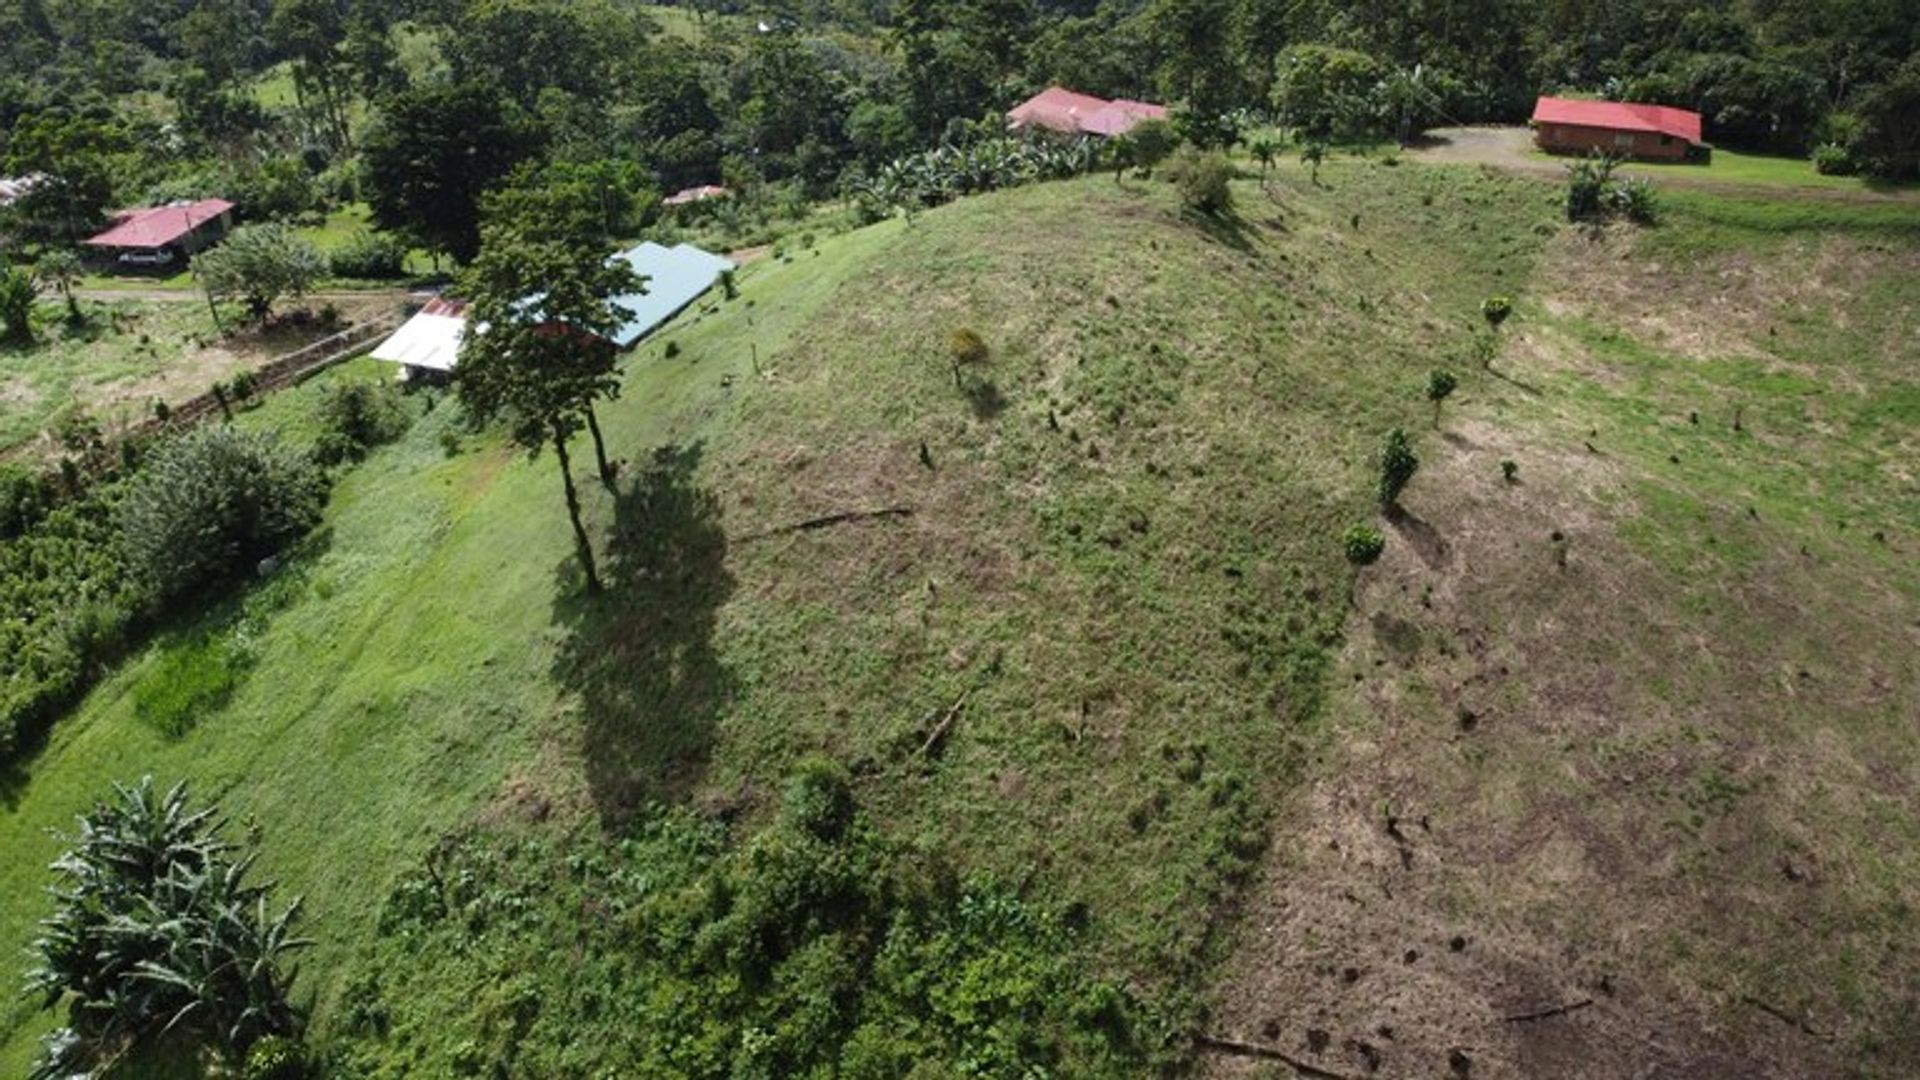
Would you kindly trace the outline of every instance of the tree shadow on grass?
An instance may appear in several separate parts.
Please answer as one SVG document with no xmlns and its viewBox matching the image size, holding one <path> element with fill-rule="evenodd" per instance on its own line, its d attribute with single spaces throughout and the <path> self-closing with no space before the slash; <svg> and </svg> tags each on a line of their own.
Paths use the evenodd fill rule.
<svg viewBox="0 0 1920 1080">
<path fill-rule="evenodd" d="M 1451 551 L 1444 538 L 1432 524 L 1416 516 L 1397 503 L 1386 508 L 1385 515 L 1390 525 L 1413 549 L 1429 569 L 1441 569 L 1451 561 Z"/>
<path fill-rule="evenodd" d="M 1230 209 L 1211 214 L 1191 209 L 1183 209 L 1181 219 L 1214 241 L 1244 254 L 1252 254 L 1254 250 L 1251 227 L 1241 215 Z"/>
<path fill-rule="evenodd" d="M 565 590 L 555 605 L 555 620 L 567 630 L 553 667 L 557 681 L 577 693 L 581 704 L 582 760 L 590 794 L 605 828 L 617 830 L 650 801 L 682 797 L 697 783 L 709 759 L 715 722 L 734 694 L 734 678 L 715 653 L 712 641 L 718 611 L 736 587 L 725 566 L 727 543 L 716 496 L 694 484 L 701 448 L 661 447 L 616 498 L 616 524 L 604 549 L 601 571 L 606 590 L 596 597 Z"/>
</svg>

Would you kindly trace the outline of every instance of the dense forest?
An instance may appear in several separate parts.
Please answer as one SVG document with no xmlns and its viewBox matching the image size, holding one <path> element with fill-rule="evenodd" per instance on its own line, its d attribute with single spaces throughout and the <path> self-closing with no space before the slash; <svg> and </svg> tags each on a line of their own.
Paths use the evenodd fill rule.
<svg viewBox="0 0 1920 1080">
<path fill-rule="evenodd" d="M 18 240 L 69 241 L 99 224 L 108 206 L 209 193 L 234 199 L 245 218 L 285 217 L 360 198 L 372 202 L 378 224 L 459 259 L 473 254 L 477 195 L 524 161 L 627 195 L 622 212 L 644 218 L 649 190 L 720 181 L 744 190 L 769 183 L 815 198 L 899 155 L 939 143 L 952 124 L 994 115 L 1046 84 L 1173 103 L 1195 128 L 1227 137 L 1248 120 L 1331 117 L 1329 135 L 1406 137 L 1428 124 L 1523 120 L 1537 92 L 1569 92 L 1698 108 L 1717 144 L 1802 156 L 1819 150 L 1824 168 L 1909 176 L 1920 170 L 1920 6 L 1911 1 L 1707 4 L 1676 0 L 1605 4 L 1279 2 L 1275 0 L 980 0 L 692 5 L 700 33 L 671 33 L 651 7 L 617 0 L 406 0 L 218 0 L 158 2 L 11 0 L 0 8 L 0 158 L 7 174 L 52 177 L 13 210 Z"/>
</svg>

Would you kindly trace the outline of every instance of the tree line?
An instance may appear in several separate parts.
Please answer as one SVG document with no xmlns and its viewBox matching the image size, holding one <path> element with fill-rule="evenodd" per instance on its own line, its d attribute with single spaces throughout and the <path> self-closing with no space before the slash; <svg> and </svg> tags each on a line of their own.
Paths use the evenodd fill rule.
<svg viewBox="0 0 1920 1080">
<path fill-rule="evenodd" d="M 1920 174 L 1920 0 L 1704 3 L 1693 0 L 1628 0 L 1622 3 L 1386 3 L 1370 0 L 790 0 L 748 4 L 699 2 L 675 12 L 611 0 L 164 0 L 160 3 L 7 1 L 0 16 L 0 172 L 44 177 L 11 212 L 16 240 L 71 242 L 98 225 L 109 206 L 210 193 L 235 198 L 244 217 L 285 217 L 365 198 L 383 227 L 464 262 L 477 251 L 479 194 L 533 159 L 604 195 L 608 217 L 633 226 L 659 191 L 716 180 L 740 188 L 776 183 L 817 198 L 906 154 L 940 145 L 950 124 L 990 117 L 1047 84 L 1171 103 L 1197 118 L 1249 115 L 1316 126 L 1337 137 L 1409 137 L 1428 124 L 1522 120 L 1539 92 L 1584 93 L 1700 109 L 1717 144 L 1782 153 L 1821 153 L 1828 166 L 1902 176 Z"/>
</svg>

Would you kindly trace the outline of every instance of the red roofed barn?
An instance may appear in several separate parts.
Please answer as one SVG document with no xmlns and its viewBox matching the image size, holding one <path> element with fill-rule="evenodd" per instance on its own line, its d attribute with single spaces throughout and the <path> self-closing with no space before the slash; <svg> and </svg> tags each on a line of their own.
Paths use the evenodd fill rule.
<svg viewBox="0 0 1920 1080">
<path fill-rule="evenodd" d="M 1168 112 L 1164 106 L 1123 99 L 1112 101 L 1052 86 L 1007 113 L 1009 126 L 1017 129 L 1035 127 L 1066 134 L 1079 134 L 1109 137 L 1124 134 L 1142 120 L 1167 118 Z"/>
<path fill-rule="evenodd" d="M 156 253 L 189 254 L 207 247 L 224 235 L 233 204 L 220 198 L 121 212 L 113 227 L 85 241 L 89 246 L 123 253 Z"/>
<path fill-rule="evenodd" d="M 1538 101 L 1531 121 L 1539 148 L 1556 153 L 1585 153 L 1599 151 L 1625 157 L 1679 160 L 1702 144 L 1702 127 L 1700 114 L 1688 110 L 1655 105 L 1542 97 Z"/>
</svg>

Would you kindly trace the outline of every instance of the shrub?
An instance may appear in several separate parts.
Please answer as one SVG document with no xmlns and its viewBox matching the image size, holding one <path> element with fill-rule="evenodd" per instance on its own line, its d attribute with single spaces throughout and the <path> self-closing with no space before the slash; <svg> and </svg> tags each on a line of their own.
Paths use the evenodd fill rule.
<svg viewBox="0 0 1920 1080">
<path fill-rule="evenodd" d="M 1184 204 L 1190 209 L 1211 216 L 1220 216 L 1230 210 L 1232 205 L 1231 181 L 1234 170 L 1226 156 L 1220 152 L 1188 150 L 1175 159 L 1167 171 L 1180 193 Z"/>
<path fill-rule="evenodd" d="M 405 277 L 408 251 L 406 244 L 389 234 L 362 230 L 328 255 L 329 272 L 336 277 L 381 280 Z"/>
<path fill-rule="evenodd" d="M 17 466 L 0 465 L 0 541 L 17 537 L 43 518 L 53 505 L 52 493 L 38 476 Z"/>
<path fill-rule="evenodd" d="M 246 1058 L 244 1080 L 302 1080 L 309 1075 L 309 1068 L 301 1045 L 295 1040 L 279 1035 L 269 1035 L 255 1043 Z"/>
<path fill-rule="evenodd" d="M 1390 509 L 1397 506 L 1399 496 L 1418 469 L 1419 461 L 1406 434 L 1396 427 L 1387 436 L 1380 459 L 1380 475 L 1378 485 L 1378 496 L 1381 507 Z"/>
<path fill-rule="evenodd" d="M 1608 196 L 1612 211 L 1636 224 L 1651 225 L 1657 223 L 1658 209 L 1656 194 L 1650 182 L 1640 178 L 1631 178 L 1614 184 Z"/>
<path fill-rule="evenodd" d="M 1518 463 L 1510 459 L 1504 459 L 1500 463 L 1503 479 L 1510 484 L 1517 481 Z"/>
<path fill-rule="evenodd" d="M 1498 329 L 1512 314 L 1512 300 L 1505 296 L 1492 296 L 1483 301 L 1481 308 L 1483 318 L 1491 328 Z"/>
<path fill-rule="evenodd" d="M 235 859 L 210 810 L 191 810 L 183 784 L 160 796 L 148 777 L 132 788 L 116 786 L 116 799 L 98 804 L 83 817 L 69 849 L 54 863 L 56 907 L 33 944 L 36 966 L 28 975 L 28 988 L 48 1009 L 66 1003 L 70 1025 L 49 1039 L 35 1076 L 92 1075 L 135 1042 L 164 1031 L 203 1039 L 236 1065 L 266 1036 L 295 1034 L 300 1021 L 286 995 L 292 978 L 281 971 L 281 961 L 309 943 L 292 935 L 300 913 L 298 900 L 274 917 L 268 905 L 272 885 L 246 882 L 251 856 Z"/>
<path fill-rule="evenodd" d="M 273 436 L 206 425 L 162 444 L 131 482 L 113 514 L 129 571 L 148 584 L 156 598 L 163 600 L 198 588 L 277 551 L 318 523 L 327 488 L 325 476 L 310 460 L 283 447 Z"/>
<path fill-rule="evenodd" d="M 1811 159 L 1816 172 L 1822 175 L 1841 176 L 1852 176 L 1858 171 L 1858 165 L 1849 150 L 1843 145 L 1831 142 L 1822 144 L 1813 151 Z"/>
<path fill-rule="evenodd" d="M 1441 370 L 1435 370 L 1430 373 L 1425 392 L 1427 399 L 1433 404 L 1435 425 L 1439 422 L 1442 402 L 1457 388 L 1457 380 L 1451 373 Z"/>
<path fill-rule="evenodd" d="M 362 460 L 371 449 L 398 439 L 410 426 L 412 418 L 399 391 L 386 382 L 350 381 L 331 387 L 322 397 L 319 409 L 321 433 L 315 448 L 315 457 L 323 466 Z"/>
<path fill-rule="evenodd" d="M 0 339 L 21 344 L 29 343 L 33 340 L 32 315 L 37 294 L 32 277 L 22 269 L 0 268 Z"/>
<path fill-rule="evenodd" d="M 970 328 L 963 328 L 954 329 L 949 337 L 949 347 L 953 362 L 957 365 L 971 366 L 985 363 L 990 357 L 990 348 L 980 334 Z"/>
<path fill-rule="evenodd" d="M 256 372 L 249 370 L 242 370 L 233 377 L 228 384 L 228 390 L 234 400 L 245 400 L 253 396 L 258 388 L 258 378 Z"/>
<path fill-rule="evenodd" d="M 1355 524 L 1347 529 L 1343 535 L 1343 546 L 1347 560 L 1356 565 L 1368 565 L 1377 560 L 1384 551 L 1385 537 L 1377 528 L 1362 524 Z"/>
</svg>

